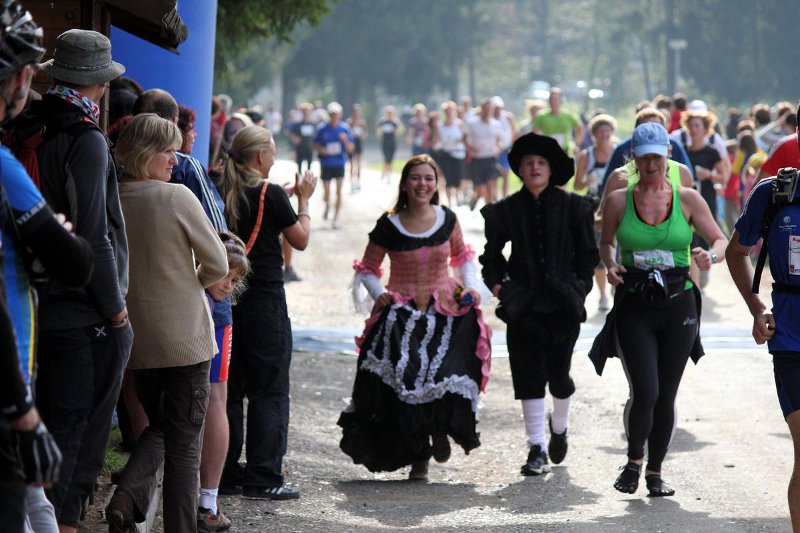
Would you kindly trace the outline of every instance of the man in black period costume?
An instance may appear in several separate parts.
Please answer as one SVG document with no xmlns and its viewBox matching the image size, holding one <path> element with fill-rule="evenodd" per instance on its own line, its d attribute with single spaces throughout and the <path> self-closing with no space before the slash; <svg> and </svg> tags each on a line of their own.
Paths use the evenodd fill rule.
<svg viewBox="0 0 800 533">
<path fill-rule="evenodd" d="M 549 472 L 548 453 L 554 464 L 562 463 L 567 451 L 567 430 L 570 400 L 576 388 L 569 374 L 573 349 L 579 333 L 580 325 L 586 318 L 584 300 L 592 286 L 593 270 L 599 258 L 593 230 L 593 206 L 590 200 L 559 189 L 574 173 L 574 163 L 552 138 L 531 133 L 518 138 L 509 154 L 510 167 L 525 185 L 520 191 L 497 203 L 485 206 L 481 211 L 485 219 L 486 246 L 480 259 L 484 281 L 500 301 L 497 310 L 497 316 L 507 323 L 507 339 L 515 398 L 521 400 L 530 452 L 520 472 L 524 475 L 536 475 Z M 548 383 L 553 402 L 549 422 L 551 437 L 545 452 L 545 387 Z M 511 241 L 510 258 L 505 258 L 502 248 Z"/>
</svg>

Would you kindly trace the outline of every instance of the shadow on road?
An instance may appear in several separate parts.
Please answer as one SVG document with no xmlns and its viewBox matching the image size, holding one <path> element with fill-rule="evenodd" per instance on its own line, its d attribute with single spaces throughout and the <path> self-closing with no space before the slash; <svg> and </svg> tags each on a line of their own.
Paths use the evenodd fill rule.
<svg viewBox="0 0 800 533">
<path fill-rule="evenodd" d="M 385 526 L 407 527 L 421 524 L 427 517 L 451 513 L 470 508 L 503 505 L 498 497 L 479 494 L 473 484 L 456 482 L 452 483 L 421 483 L 417 481 L 395 480 L 350 480 L 337 482 L 333 485 L 344 494 L 346 499 L 336 505 L 346 513 L 376 520 Z"/>
<path fill-rule="evenodd" d="M 535 515 L 560 513 L 579 506 L 592 505 L 597 501 L 599 494 L 572 483 L 568 468 L 554 466 L 552 474 L 544 476 L 534 476 L 524 477 L 518 482 L 512 484 L 495 493 L 505 511 L 510 513 Z"/>
</svg>

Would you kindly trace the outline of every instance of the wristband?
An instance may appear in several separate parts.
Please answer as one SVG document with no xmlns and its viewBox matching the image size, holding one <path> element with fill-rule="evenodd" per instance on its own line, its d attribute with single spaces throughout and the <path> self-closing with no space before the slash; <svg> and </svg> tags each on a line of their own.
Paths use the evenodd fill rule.
<svg viewBox="0 0 800 533">
<path fill-rule="evenodd" d="M 117 327 L 122 325 L 126 323 L 128 319 L 128 313 L 124 313 L 126 314 L 119 320 L 110 320 L 110 323 L 112 327 Z"/>
<path fill-rule="evenodd" d="M 311 218 L 309 214 L 309 213 L 302 211 L 300 212 L 298 212 L 296 216 L 299 218 L 299 217 L 304 216 L 308 218 L 309 222 L 310 222 Z"/>
<path fill-rule="evenodd" d="M 713 250 L 709 250 L 709 254 L 711 258 L 711 263 L 713 264 L 717 263 L 717 256 L 716 252 L 712 249 Z"/>
</svg>

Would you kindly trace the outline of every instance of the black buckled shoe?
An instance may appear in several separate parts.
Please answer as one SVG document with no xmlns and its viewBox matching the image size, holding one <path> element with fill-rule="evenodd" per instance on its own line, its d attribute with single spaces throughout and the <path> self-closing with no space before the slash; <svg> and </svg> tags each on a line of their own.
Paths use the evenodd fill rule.
<svg viewBox="0 0 800 533">
<path fill-rule="evenodd" d="M 537 444 L 538 445 L 531 446 L 526 463 L 521 468 L 521 474 L 527 476 L 538 475 L 551 472 L 551 468 L 548 461 L 547 453 L 542 450 L 541 446 Z"/>
<path fill-rule="evenodd" d="M 642 466 L 636 463 L 628 462 L 627 464 L 620 468 L 621 471 L 614 484 L 614 488 L 619 491 L 624 493 L 631 494 L 635 493 L 638 487 Z"/>
<path fill-rule="evenodd" d="M 549 426 L 551 437 L 548 446 L 548 452 L 550 460 L 555 464 L 560 464 L 564 459 L 567 453 L 568 448 L 567 435 L 567 430 L 565 429 L 563 433 L 554 433 L 552 425 L 552 418 L 548 417 Z"/>
<path fill-rule="evenodd" d="M 660 474 L 650 474 L 645 476 L 646 485 L 650 497 L 666 497 L 673 496 L 675 492 L 674 488 L 662 478 Z"/>
<path fill-rule="evenodd" d="M 432 450 L 433 458 L 439 463 L 444 463 L 448 461 L 451 455 L 451 448 L 447 434 L 443 433 L 437 433 L 432 436 Z"/>
</svg>

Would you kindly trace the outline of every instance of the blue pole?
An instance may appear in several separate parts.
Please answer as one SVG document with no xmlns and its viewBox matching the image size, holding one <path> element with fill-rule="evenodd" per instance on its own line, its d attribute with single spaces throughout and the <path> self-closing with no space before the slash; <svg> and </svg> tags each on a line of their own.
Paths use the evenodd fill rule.
<svg viewBox="0 0 800 533">
<path fill-rule="evenodd" d="M 186 0 L 178 3 L 178 11 L 189 30 L 188 39 L 178 47 L 180 55 L 176 55 L 113 26 L 111 32 L 113 58 L 126 66 L 126 76 L 134 79 L 146 89 L 159 88 L 170 92 L 179 103 L 195 110 L 197 136 L 192 155 L 201 161 L 204 166 L 208 166 L 208 155 L 210 124 L 210 115 L 213 81 L 217 0 Z"/>
</svg>

